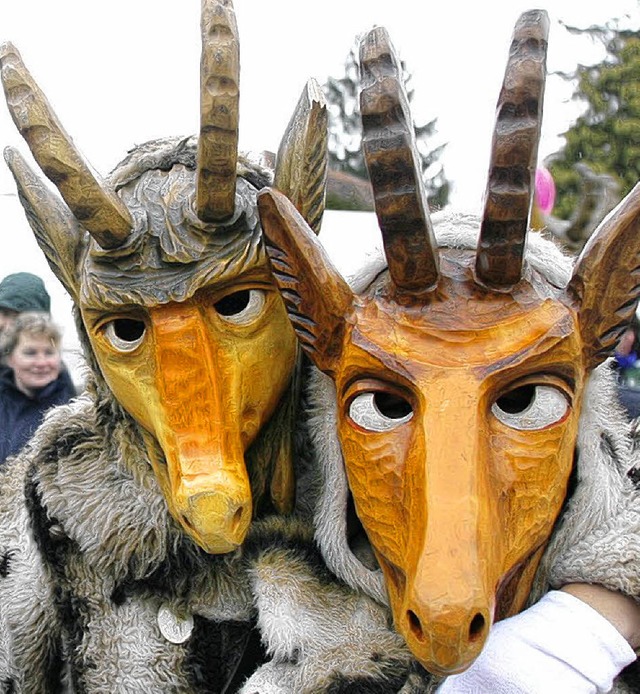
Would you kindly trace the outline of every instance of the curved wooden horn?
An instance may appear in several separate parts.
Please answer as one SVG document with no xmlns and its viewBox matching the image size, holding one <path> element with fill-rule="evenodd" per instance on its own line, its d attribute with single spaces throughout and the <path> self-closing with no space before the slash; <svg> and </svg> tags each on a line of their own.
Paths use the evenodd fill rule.
<svg viewBox="0 0 640 694">
<path fill-rule="evenodd" d="M 427 198 L 418 163 L 419 159 L 408 101 L 400 76 L 399 61 L 385 29 L 377 26 L 364 37 L 360 46 L 360 74 L 362 87 L 360 101 L 363 129 L 363 151 L 374 193 L 375 208 L 383 238 L 385 252 L 392 280 L 397 289 L 412 293 L 420 293 L 434 288 L 438 280 L 439 272 L 436 244 L 429 214 Z"/>
<path fill-rule="evenodd" d="M 503 84 L 498 101 L 488 181 L 485 193 L 484 211 L 476 260 L 476 278 L 484 285 L 496 288 L 506 288 L 518 282 L 521 276 L 523 255 L 535 182 L 535 169 L 540 136 L 546 68 L 546 58 L 549 21 L 545 11 L 533 10 L 520 15 L 515 27 Z"/>
<path fill-rule="evenodd" d="M 113 190 L 103 184 L 79 152 L 57 118 L 46 98 L 25 66 L 17 49 L 10 42 L 0 46 L 0 64 L 2 81 L 10 113 L 20 133 L 27 143 L 35 159 L 47 177 L 54 183 L 77 220 L 104 249 L 115 248 L 126 240 L 132 230 L 132 219 L 126 207 Z"/>
<path fill-rule="evenodd" d="M 304 89 L 283 137 L 277 154 L 274 185 L 290 199 L 315 233 L 319 233 L 325 205 L 328 165 L 328 117 L 325 97 L 317 81 L 310 78 Z"/>
<path fill-rule="evenodd" d="M 231 0 L 201 0 L 201 31 L 202 43 L 200 87 L 200 131 L 198 147 L 196 197 L 197 216 L 204 222 L 219 222 L 233 215 L 235 204 L 236 170 L 238 146 L 239 102 L 239 41 L 236 20 Z"/>
</svg>

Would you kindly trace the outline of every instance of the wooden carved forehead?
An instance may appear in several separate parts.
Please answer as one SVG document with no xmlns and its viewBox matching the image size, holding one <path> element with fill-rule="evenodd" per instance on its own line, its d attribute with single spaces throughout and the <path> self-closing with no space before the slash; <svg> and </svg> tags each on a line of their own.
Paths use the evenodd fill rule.
<svg viewBox="0 0 640 694">
<path fill-rule="evenodd" d="M 422 183 L 415 162 L 417 157 L 408 110 L 393 49 L 384 28 L 376 28 L 364 38 L 361 46 L 363 141 L 391 281 L 399 304 L 428 305 L 430 293 L 438 286 L 439 264 Z M 524 13 L 517 22 L 498 105 L 490 172 L 475 264 L 475 282 L 491 291 L 507 292 L 523 279 L 523 262 L 540 125 L 548 20 L 545 12 L 536 10 Z M 264 190 L 259 196 L 260 215 L 274 272 L 301 344 L 319 368 L 332 375 L 337 371 L 345 345 L 344 340 L 365 297 L 356 297 L 289 201 L 276 191 Z M 619 338 L 634 313 L 640 293 L 640 185 L 635 188 L 601 224 L 579 257 L 568 285 L 560 288 L 559 300 L 576 312 L 583 345 L 583 365 L 590 371 L 612 353 Z"/>
</svg>

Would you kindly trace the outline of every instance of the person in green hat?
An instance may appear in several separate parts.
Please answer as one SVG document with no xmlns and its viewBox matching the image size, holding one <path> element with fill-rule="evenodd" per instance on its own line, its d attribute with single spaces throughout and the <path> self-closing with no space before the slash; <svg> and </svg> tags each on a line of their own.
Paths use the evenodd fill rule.
<svg viewBox="0 0 640 694">
<path fill-rule="evenodd" d="M 37 275 L 26 272 L 18 272 L 6 276 L 0 283 L 0 334 L 10 325 L 20 313 L 31 312 L 50 314 L 50 296 L 45 287 L 43 280 Z"/>
</svg>

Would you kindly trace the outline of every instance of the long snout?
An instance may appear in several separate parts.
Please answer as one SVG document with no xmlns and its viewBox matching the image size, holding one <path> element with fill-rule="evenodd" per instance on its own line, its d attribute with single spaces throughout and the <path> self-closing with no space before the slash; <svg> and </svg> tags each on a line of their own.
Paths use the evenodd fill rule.
<svg viewBox="0 0 640 694">
<path fill-rule="evenodd" d="M 494 596 L 488 586 L 492 579 L 472 561 L 462 566 L 453 557 L 435 554 L 428 562 L 431 568 L 426 572 L 419 570 L 415 578 L 408 577 L 407 588 L 400 612 L 396 617 L 396 624 L 412 652 L 427 670 L 441 676 L 450 675 L 465 670 L 481 652 L 492 624 L 495 605 Z"/>
<path fill-rule="evenodd" d="M 237 549 L 244 540 L 252 517 L 251 494 L 248 482 L 227 474 L 217 474 L 194 477 L 182 477 L 174 494 L 175 511 L 179 516 L 179 520 L 189 535 L 206 551 L 213 554 L 227 553 Z"/>
<path fill-rule="evenodd" d="M 466 669 L 481 652 L 494 619 L 496 590 L 503 568 L 504 539 L 501 534 L 501 521 L 485 463 L 473 411 L 462 425 L 468 435 L 453 438 L 445 433 L 455 430 L 454 423 L 460 424 L 460 412 L 456 423 L 452 408 L 440 408 L 437 413 L 439 428 L 433 421 L 427 422 L 426 431 L 441 433 L 426 441 L 425 456 L 419 464 L 423 466 L 422 483 L 416 485 L 410 493 L 409 512 L 411 530 L 408 536 L 407 559 L 403 567 L 395 567 L 386 573 L 394 577 L 395 587 L 391 592 L 391 601 L 396 625 L 413 654 L 427 670 L 439 675 L 450 675 Z"/>
<path fill-rule="evenodd" d="M 225 553 L 235 550 L 244 540 L 252 518 L 252 494 L 244 457 L 238 388 L 232 365 L 226 363 L 210 341 L 198 311 L 178 304 L 173 315 L 166 307 L 155 317 L 156 384 L 160 405 L 155 417 L 154 434 L 162 450 L 166 465 L 164 491 L 171 513 L 198 545 L 210 553 Z"/>
</svg>

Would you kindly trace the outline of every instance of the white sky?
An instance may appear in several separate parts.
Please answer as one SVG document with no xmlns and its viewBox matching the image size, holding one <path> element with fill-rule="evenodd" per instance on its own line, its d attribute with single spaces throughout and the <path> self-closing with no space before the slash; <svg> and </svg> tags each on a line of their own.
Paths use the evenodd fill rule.
<svg viewBox="0 0 640 694">
<path fill-rule="evenodd" d="M 521 12 L 536 6 L 548 9 L 551 21 L 548 70 L 573 70 L 577 62 L 593 62 L 603 56 L 587 41 L 567 34 L 558 20 L 583 26 L 628 14 L 639 18 L 638 0 L 506 0 L 423 2 L 416 0 L 270 0 L 235 0 L 241 51 L 240 149 L 275 150 L 306 80 L 312 76 L 323 83 L 328 75 L 341 76 L 344 62 L 356 36 L 376 25 L 384 25 L 414 78 L 413 118 L 419 124 L 438 117 L 438 141 L 449 142 L 442 159 L 453 187 L 452 204 L 478 211 L 484 190 L 495 107 L 514 23 Z M 14 42 L 66 128 L 93 167 L 105 175 L 133 145 L 159 136 L 191 134 L 198 129 L 199 31 L 199 0 L 14 0 L 3 0 L 0 16 L 0 40 Z M 0 160 L 0 215 L 5 251 L 0 258 L 0 276 L 21 269 L 43 268 L 42 254 L 25 240 L 32 235 L 19 208 L 13 181 Z M 540 158 L 559 148 L 558 136 L 577 116 L 576 105 L 569 101 L 571 91 L 559 78 L 548 78 Z M 0 102 L 0 145 L 12 144 L 27 152 L 4 106 Z"/>
<path fill-rule="evenodd" d="M 270 0 L 235 0 L 241 45 L 241 149 L 275 149 L 306 80 L 310 75 L 323 82 L 328 74 L 339 75 L 355 36 L 378 24 L 386 27 L 415 79 L 414 118 L 419 124 L 438 117 L 438 139 L 449 143 L 443 159 L 446 173 L 454 185 L 453 202 L 467 206 L 479 204 L 483 191 L 496 101 L 513 25 L 521 11 L 536 6 L 535 0 L 497 0 L 424 3 L 413 0 Z M 104 174 L 114 166 L 130 146 L 155 137 L 194 133 L 198 127 L 199 4 L 197 0 L 116 0 L 100 3 L 83 0 L 6 0 L 0 14 L 0 39 L 15 43 L 70 134 L 95 168 Z M 640 17 L 637 0 L 547 0 L 536 5 L 548 8 L 551 20 L 549 68 L 571 70 L 578 60 L 588 61 L 595 52 L 588 42 L 568 35 L 557 23 L 561 19 L 583 25 L 633 12 Z M 557 78 L 548 79 L 541 157 L 558 148 L 556 136 L 575 118 L 575 106 L 566 102 L 570 91 Z M 0 103 L 0 143 L 22 144 L 4 106 Z M 0 193 L 13 191 L 13 183 L 1 164 Z"/>
</svg>

